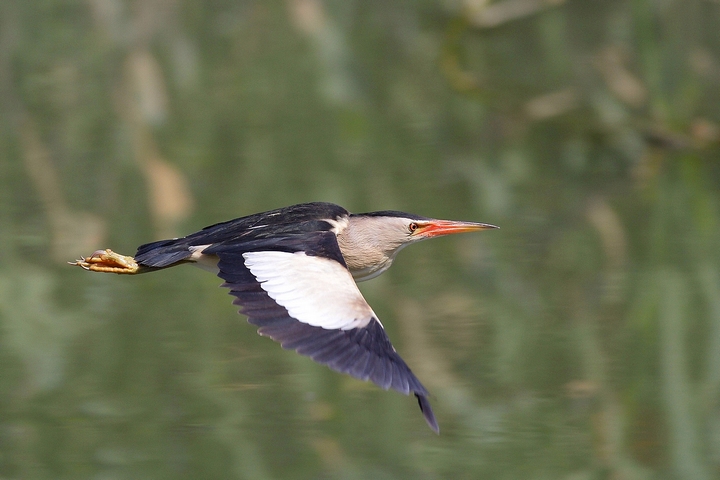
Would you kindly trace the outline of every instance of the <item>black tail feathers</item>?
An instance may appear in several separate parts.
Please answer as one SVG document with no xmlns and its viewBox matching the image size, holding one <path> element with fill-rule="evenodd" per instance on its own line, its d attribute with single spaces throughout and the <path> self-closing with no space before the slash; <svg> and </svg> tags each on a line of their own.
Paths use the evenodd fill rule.
<svg viewBox="0 0 720 480">
<path fill-rule="evenodd" d="M 155 268 L 162 268 L 170 266 L 191 256 L 192 253 L 187 244 L 180 243 L 176 240 L 163 240 L 145 244 L 138 247 L 135 257 L 135 261 L 139 264 L 143 266 Z"/>
</svg>

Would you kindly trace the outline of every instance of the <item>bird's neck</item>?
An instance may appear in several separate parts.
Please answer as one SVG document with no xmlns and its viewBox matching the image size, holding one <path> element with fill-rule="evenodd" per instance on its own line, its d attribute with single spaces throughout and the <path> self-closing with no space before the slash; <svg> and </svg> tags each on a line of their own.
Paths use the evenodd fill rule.
<svg viewBox="0 0 720 480">
<path fill-rule="evenodd" d="M 339 246 L 348 268 L 356 281 L 368 280 L 379 275 L 389 268 L 399 248 L 394 248 L 387 250 L 378 245 L 376 238 L 372 234 L 372 229 L 358 227 L 357 220 L 336 234 Z"/>
</svg>

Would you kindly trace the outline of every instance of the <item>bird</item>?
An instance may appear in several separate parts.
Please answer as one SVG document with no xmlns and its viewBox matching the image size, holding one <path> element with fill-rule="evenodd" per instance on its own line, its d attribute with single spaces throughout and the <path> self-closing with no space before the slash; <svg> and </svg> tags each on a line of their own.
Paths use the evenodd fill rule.
<svg viewBox="0 0 720 480">
<path fill-rule="evenodd" d="M 234 298 L 233 302 L 262 335 L 279 342 L 283 348 L 292 350 L 334 370 L 362 380 L 373 382 L 385 390 L 393 389 L 406 395 L 413 394 L 429 427 L 439 434 L 439 426 L 428 399 L 429 393 L 394 348 L 380 321 L 357 287 L 356 282 L 372 279 L 388 269 L 401 249 L 418 241 L 450 234 L 499 228 L 483 223 L 441 220 L 390 210 L 353 214 L 340 206 L 325 201 L 299 204 L 242 217 L 209 226 L 184 237 L 156 241 L 139 246 L 134 257 L 119 254 L 109 249 L 101 250 L 69 263 L 89 271 L 122 274 L 140 274 L 188 263 L 216 273 Z"/>
</svg>

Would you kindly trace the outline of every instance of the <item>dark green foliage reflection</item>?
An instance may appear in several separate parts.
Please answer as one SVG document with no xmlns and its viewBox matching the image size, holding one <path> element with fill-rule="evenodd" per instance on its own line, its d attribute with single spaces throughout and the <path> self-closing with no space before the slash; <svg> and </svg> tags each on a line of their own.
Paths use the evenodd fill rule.
<svg viewBox="0 0 720 480">
<path fill-rule="evenodd" d="M 0 412 L 0 478 L 435 479 L 712 479 L 720 472 L 720 42 L 717 32 L 720 3 L 711 1 L 618 2 L 518 0 L 476 1 L 338 1 L 306 0 L 221 2 L 97 0 L 10 1 L 0 3 Z M 304 201 L 332 201 L 356 212 L 387 209 L 500 225 L 497 231 L 427 242 L 403 251 L 388 274 L 361 286 L 396 347 L 430 391 L 442 433 L 437 437 L 425 426 L 414 400 L 337 374 L 254 334 L 212 274 L 186 267 L 135 277 L 89 274 L 64 263 L 103 247 L 130 255 L 140 243 L 189 233 L 218 221 Z"/>
</svg>

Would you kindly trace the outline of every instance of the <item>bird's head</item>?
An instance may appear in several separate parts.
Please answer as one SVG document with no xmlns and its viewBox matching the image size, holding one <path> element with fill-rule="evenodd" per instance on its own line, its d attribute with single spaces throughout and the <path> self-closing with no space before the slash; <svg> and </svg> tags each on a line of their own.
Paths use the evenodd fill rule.
<svg viewBox="0 0 720 480">
<path fill-rule="evenodd" d="M 358 281 L 373 278 L 389 268 L 398 252 L 404 247 L 412 243 L 431 238 L 457 233 L 469 232 L 497 228 L 493 225 L 471 222 L 441 220 L 395 211 L 380 211 L 368 213 L 351 215 L 344 226 L 338 233 L 338 241 L 343 256 L 352 274 Z"/>
<path fill-rule="evenodd" d="M 386 250 L 394 250 L 398 248 L 418 241 L 453 234 L 499 228 L 493 225 L 483 223 L 434 219 L 406 213 L 393 211 L 381 211 L 351 216 L 351 223 L 356 222 L 360 228 L 365 230 L 368 237 L 374 237 L 372 243 L 379 246 L 384 246 Z"/>
</svg>

